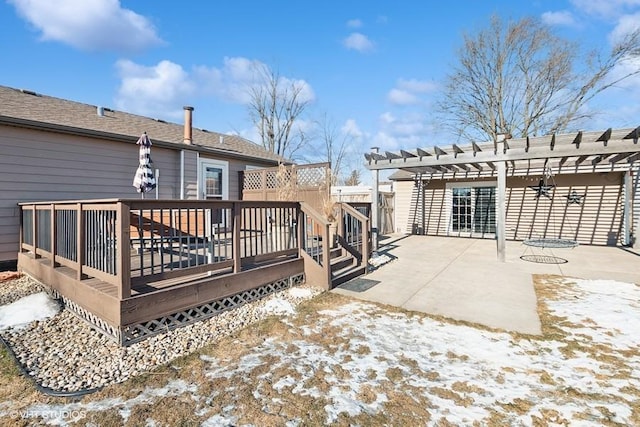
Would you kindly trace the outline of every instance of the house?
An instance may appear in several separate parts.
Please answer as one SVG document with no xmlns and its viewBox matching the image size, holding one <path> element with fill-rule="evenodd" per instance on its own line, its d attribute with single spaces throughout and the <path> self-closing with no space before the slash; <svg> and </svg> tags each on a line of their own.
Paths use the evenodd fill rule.
<svg viewBox="0 0 640 427">
<path fill-rule="evenodd" d="M 185 125 L 177 124 L 118 111 L 102 106 L 90 105 L 52 97 L 30 91 L 0 86 L 0 266 L 10 264 L 17 258 L 20 220 L 18 203 L 27 201 L 126 198 L 141 197 L 131 184 L 139 162 L 137 140 L 146 131 L 152 142 L 151 156 L 158 180 L 157 192 L 148 194 L 147 198 L 174 199 L 241 199 L 239 172 L 248 169 L 275 166 L 284 159 L 239 136 L 222 134 L 204 129 L 191 128 L 193 107 L 184 107 Z"/>
<path fill-rule="evenodd" d="M 388 178 L 394 182 L 396 231 L 411 234 L 498 239 L 498 253 L 502 256 L 500 245 L 505 239 L 528 242 L 537 239 L 542 246 L 563 240 L 567 243 L 598 245 L 630 245 L 637 241 L 640 230 L 640 187 L 639 166 L 640 160 L 639 127 L 505 140 L 501 142 L 445 147 L 365 154 L 368 168 L 375 171 L 393 169 L 397 170 Z"/>
<path fill-rule="evenodd" d="M 335 239 L 330 232 L 331 224 L 308 204 L 300 200 L 267 197 L 278 193 L 284 182 L 295 183 L 297 189 L 319 195 L 317 181 L 326 177 L 326 165 L 284 166 L 285 160 L 242 138 L 192 128 L 192 107 L 184 107 L 184 126 L 171 123 L 0 86 L 0 262 L 7 264 L 17 257 L 17 268 L 44 284 L 71 311 L 111 339 L 125 346 L 167 331 L 199 321 L 304 282 L 327 289 L 365 272 L 369 254 L 369 219 L 348 204 L 337 206 L 340 222 Z M 152 140 L 151 156 L 158 181 L 157 192 L 141 198 L 133 186 L 141 151 L 136 143 L 144 131 Z"/>
</svg>

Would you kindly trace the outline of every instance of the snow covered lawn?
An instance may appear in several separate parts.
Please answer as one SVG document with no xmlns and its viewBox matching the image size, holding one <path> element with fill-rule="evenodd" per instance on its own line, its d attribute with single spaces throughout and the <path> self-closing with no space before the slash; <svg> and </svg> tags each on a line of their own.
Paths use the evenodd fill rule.
<svg viewBox="0 0 640 427">
<path fill-rule="evenodd" d="M 296 309 L 274 302 L 270 307 L 277 316 L 177 362 L 138 382 L 117 385 L 73 403 L 43 398 L 43 403 L 27 405 L 16 400 L 0 405 L 0 416 L 16 416 L 14 409 L 20 407 L 24 414 L 75 414 L 88 422 L 119 420 L 135 425 L 157 425 L 174 422 L 191 422 L 207 426 L 248 425 L 437 425 L 441 426 L 504 425 L 542 426 L 547 425 L 593 426 L 610 425 L 640 425 L 640 287 L 634 284 L 600 280 L 592 281 L 543 276 L 535 278 L 544 337 L 522 336 L 351 300 L 335 294 L 324 294 Z M 43 421 L 62 424 L 73 420 L 51 416 Z"/>
</svg>

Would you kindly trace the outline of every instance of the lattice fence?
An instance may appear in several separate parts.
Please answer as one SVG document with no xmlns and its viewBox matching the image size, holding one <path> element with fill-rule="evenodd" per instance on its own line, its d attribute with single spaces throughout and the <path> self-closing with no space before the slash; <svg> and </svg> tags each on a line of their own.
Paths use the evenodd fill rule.
<svg viewBox="0 0 640 427">
<path fill-rule="evenodd" d="M 61 300 L 66 308 L 79 318 L 87 323 L 110 339 L 124 346 L 134 344 L 152 336 L 167 332 L 203 320 L 210 318 L 225 311 L 237 308 L 243 305 L 263 298 L 276 292 L 302 284 L 305 280 L 304 273 L 281 279 L 265 285 L 230 296 L 148 321 L 126 326 L 121 329 L 112 325 L 63 296 L 54 290 L 51 291 L 54 298 Z"/>
<path fill-rule="evenodd" d="M 271 294 L 300 284 L 304 282 L 304 275 L 300 274 L 292 277 L 286 278 L 249 290 L 195 307 L 149 321 L 127 326 L 122 331 L 122 338 L 121 344 L 125 346 L 141 341 L 149 337 L 162 333 L 206 319 L 228 310 L 239 307 L 247 303 L 261 299 Z"/>
<path fill-rule="evenodd" d="M 306 202 L 317 210 L 322 210 L 322 200 L 330 199 L 331 183 L 331 172 L 329 163 L 320 163 L 316 164 L 283 166 L 278 167 L 244 171 L 242 182 L 242 200 L 297 201 Z"/>
</svg>

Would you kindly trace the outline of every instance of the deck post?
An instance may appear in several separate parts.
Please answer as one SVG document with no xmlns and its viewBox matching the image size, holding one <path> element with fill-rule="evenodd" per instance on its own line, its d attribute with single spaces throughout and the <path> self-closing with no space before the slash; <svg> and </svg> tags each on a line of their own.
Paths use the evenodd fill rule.
<svg viewBox="0 0 640 427">
<path fill-rule="evenodd" d="M 233 254 L 233 272 L 238 273 L 242 271 L 241 262 L 241 206 L 239 202 L 234 202 L 232 210 L 233 214 L 232 248 Z"/>
<path fill-rule="evenodd" d="M 330 235 L 329 227 L 331 226 L 327 223 L 322 225 L 322 242 L 323 240 L 322 249 L 322 267 L 324 271 L 324 279 L 326 282 L 326 289 L 328 290 L 332 289 L 331 266 L 330 252 L 331 248 L 329 243 Z"/>
<path fill-rule="evenodd" d="M 506 190 L 506 161 L 499 161 L 497 164 L 497 172 L 498 176 L 497 189 L 497 227 L 496 231 L 497 235 L 497 250 L 498 260 L 501 262 L 505 262 L 506 256 L 505 251 L 506 243 L 505 232 L 506 228 L 505 224 L 506 216 L 505 210 Z M 504 151 L 505 139 L 497 141 L 497 146 L 496 144 L 497 154 L 501 155 Z"/>
<path fill-rule="evenodd" d="M 306 233 L 303 233 L 303 227 L 307 228 L 306 227 L 306 221 L 304 220 L 304 216 L 301 207 L 301 203 L 297 201 L 296 214 L 297 234 L 298 256 L 301 257 L 301 253 L 305 247 L 307 243 L 303 244 L 303 240 Z"/>
<path fill-rule="evenodd" d="M 51 263 L 52 269 L 56 267 L 55 257 L 56 259 L 56 242 L 57 238 L 56 221 L 56 205 L 52 203 L 50 206 L 51 212 L 50 222 L 51 232 Z"/>
<path fill-rule="evenodd" d="M 37 227 L 38 219 L 38 212 L 37 205 L 33 205 L 33 221 L 32 225 L 33 245 L 33 250 L 34 258 L 37 259 L 41 257 L 38 253 L 38 225 Z"/>
<path fill-rule="evenodd" d="M 369 273 L 368 272 L 369 250 L 370 252 L 369 245 L 369 233 L 370 221 L 367 217 L 362 226 L 362 237 L 361 235 L 362 241 L 362 263 L 365 269 L 365 274 Z"/>
<path fill-rule="evenodd" d="M 85 244 L 84 221 L 83 204 L 78 202 L 76 206 L 77 212 L 77 231 L 76 235 L 77 239 L 77 264 L 76 277 L 79 281 L 84 279 L 87 277 L 83 273 L 83 266 L 85 262 Z"/>
<path fill-rule="evenodd" d="M 129 206 L 118 200 L 116 215 L 116 241 L 117 245 L 116 252 L 116 283 L 118 283 L 118 298 L 121 300 L 131 297 L 131 261 L 130 238 L 130 211 Z"/>
</svg>

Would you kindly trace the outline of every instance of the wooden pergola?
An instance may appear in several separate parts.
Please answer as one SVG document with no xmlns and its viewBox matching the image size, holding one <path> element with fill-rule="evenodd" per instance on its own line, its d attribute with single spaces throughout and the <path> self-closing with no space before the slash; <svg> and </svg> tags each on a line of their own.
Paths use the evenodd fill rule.
<svg viewBox="0 0 640 427">
<path fill-rule="evenodd" d="M 558 174 L 621 171 L 625 173 L 624 183 L 626 190 L 624 211 L 631 221 L 632 200 L 630 196 L 632 186 L 631 171 L 635 162 L 640 162 L 640 126 L 635 128 L 617 129 L 610 128 L 605 131 L 583 132 L 568 134 L 513 139 L 503 135 L 498 141 L 478 144 L 474 142 L 467 146 L 452 145 L 446 147 L 434 146 L 430 148 L 366 153 L 366 167 L 374 172 L 374 193 L 377 193 L 378 171 L 391 169 L 404 170 L 426 179 L 441 179 L 497 177 L 496 233 L 498 257 L 500 261 L 505 261 L 505 218 L 506 176 L 540 175 L 550 168 Z M 376 224 L 374 208 L 372 223 Z M 377 194 L 373 194 L 373 200 L 377 200 Z M 640 229 L 640 224 L 635 228 Z"/>
</svg>

